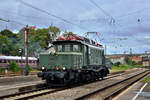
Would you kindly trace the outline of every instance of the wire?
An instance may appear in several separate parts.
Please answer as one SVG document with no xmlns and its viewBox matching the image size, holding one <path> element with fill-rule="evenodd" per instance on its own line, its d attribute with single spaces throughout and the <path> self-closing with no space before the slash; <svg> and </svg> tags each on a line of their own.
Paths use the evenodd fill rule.
<svg viewBox="0 0 150 100">
<path fill-rule="evenodd" d="M 150 7 L 145 7 L 145 8 L 132 12 L 129 13 L 125 15 L 117 16 L 120 18 L 117 20 L 122 20 L 120 19 L 126 17 L 136 14 L 145 10 L 149 10 L 150 8 Z"/>
<path fill-rule="evenodd" d="M 16 17 L 20 16 L 25 18 L 29 18 L 28 19 L 30 18 L 35 19 L 41 19 L 41 18 L 36 16 L 35 18 L 35 16 L 31 16 L 23 15 L 19 13 L 19 14 L 15 12 L 11 12 L 9 11 L 0 9 L 0 11 L 2 11 L 6 13 L 7 11 L 7 14 L 13 13 L 10 15 L 14 14 L 13 17 L 15 14 Z M 47 19 L 53 20 L 55 19 L 51 19 L 49 18 Z"/>
<path fill-rule="evenodd" d="M 71 22 L 63 18 L 56 15 L 52 14 L 51 13 L 47 11 L 36 7 L 32 5 L 21 0 L 17 0 L 23 4 L 36 10 L 46 14 L 50 16 L 54 17 L 67 23 L 71 24 L 80 28 L 82 29 L 84 28 L 82 28 L 78 25 Z M 85 31 L 85 28 L 84 29 Z M 86 30 L 87 30 L 87 29 L 86 28 Z"/>
<path fill-rule="evenodd" d="M 110 23 L 114 24 L 115 23 L 115 19 L 112 17 L 114 16 L 112 16 L 108 13 L 101 7 L 94 2 L 93 0 L 88 0 L 93 4 L 101 11 L 106 15 L 110 17 L 111 18 L 111 22 Z"/>
</svg>

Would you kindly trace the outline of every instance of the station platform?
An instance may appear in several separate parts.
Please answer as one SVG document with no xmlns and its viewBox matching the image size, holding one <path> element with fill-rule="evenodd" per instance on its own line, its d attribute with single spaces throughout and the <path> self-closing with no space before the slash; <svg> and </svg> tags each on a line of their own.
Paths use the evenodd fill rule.
<svg viewBox="0 0 150 100">
<path fill-rule="evenodd" d="M 19 93 L 20 91 L 24 91 L 28 89 L 32 89 L 37 88 L 35 87 L 39 84 L 43 84 L 46 82 L 37 77 L 37 75 L 29 75 L 27 76 L 21 76 L 5 77 L 0 77 L 0 97 L 6 95 L 14 94 L 15 93 Z"/>
<path fill-rule="evenodd" d="M 35 81 L 40 81 L 41 79 L 36 76 L 38 75 L 29 75 L 27 76 L 20 76 L 6 77 L 0 77 L 0 86 L 11 85 L 13 85 L 23 83 Z"/>
<path fill-rule="evenodd" d="M 137 82 L 128 88 L 124 91 L 114 98 L 112 99 L 115 100 L 150 100 L 150 84 L 147 84 L 145 87 L 145 84 L 139 81 Z"/>
</svg>

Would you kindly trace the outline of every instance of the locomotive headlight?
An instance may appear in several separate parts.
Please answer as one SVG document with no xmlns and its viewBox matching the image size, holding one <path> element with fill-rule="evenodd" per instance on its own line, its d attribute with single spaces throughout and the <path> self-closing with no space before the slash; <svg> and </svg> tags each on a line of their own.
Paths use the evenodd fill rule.
<svg viewBox="0 0 150 100">
<path fill-rule="evenodd" d="M 59 69 L 56 65 L 56 70 L 60 70 Z"/>
<path fill-rule="evenodd" d="M 42 70 L 45 70 L 45 66 L 42 66 Z"/>
<path fill-rule="evenodd" d="M 64 70 L 66 70 L 66 68 L 64 67 L 61 68 Z"/>
</svg>

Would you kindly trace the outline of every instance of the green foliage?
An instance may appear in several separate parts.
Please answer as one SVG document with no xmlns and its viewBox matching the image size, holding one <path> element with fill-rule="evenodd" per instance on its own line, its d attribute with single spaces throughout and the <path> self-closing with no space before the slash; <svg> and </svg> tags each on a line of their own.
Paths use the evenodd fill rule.
<svg viewBox="0 0 150 100">
<path fill-rule="evenodd" d="M 16 35 L 14 33 L 7 29 L 5 29 L 1 31 L 0 34 L 4 36 L 11 37 L 15 37 Z"/>
<path fill-rule="evenodd" d="M 0 72 L 1 74 L 4 70 L 0 65 Z"/>
<path fill-rule="evenodd" d="M 148 75 L 148 76 L 141 80 L 141 82 L 146 83 L 148 82 L 150 85 L 150 75 Z"/>
<path fill-rule="evenodd" d="M 136 64 L 135 67 L 139 68 L 143 67 L 142 64 Z"/>
<path fill-rule="evenodd" d="M 121 70 L 121 71 L 130 69 L 135 68 L 133 66 L 126 64 L 121 64 L 118 66 L 113 65 L 112 69 L 115 70 Z"/>
<path fill-rule="evenodd" d="M 8 66 L 10 67 L 8 68 L 14 72 L 18 72 L 20 69 L 17 63 L 12 61 L 13 62 L 10 62 Z"/>
<path fill-rule="evenodd" d="M 136 65 L 136 62 L 134 61 L 132 61 L 132 65 Z"/>
<path fill-rule="evenodd" d="M 37 29 L 38 30 L 31 29 L 29 30 L 28 39 L 29 42 L 28 43 L 29 56 L 35 56 L 41 51 L 48 48 L 49 43 L 51 43 L 54 39 L 56 36 L 60 34 L 60 29 L 54 26 L 51 26 L 47 28 Z M 7 29 L 1 31 L 0 34 L 0 53 L 7 55 L 19 55 L 18 50 L 20 48 L 24 48 L 24 28 L 23 28 L 16 34 L 15 34 L 9 30 Z"/>
<path fill-rule="evenodd" d="M 17 51 L 18 47 L 16 44 L 17 42 L 16 38 L 16 34 L 15 34 L 9 30 L 7 29 L 3 30 L 0 32 L 0 53 L 7 55 L 17 55 Z"/>
<path fill-rule="evenodd" d="M 131 65 L 135 65 L 138 64 L 134 61 L 132 61 L 129 57 L 126 57 L 125 60 L 126 64 Z"/>
<path fill-rule="evenodd" d="M 51 43 L 54 39 L 56 36 L 60 34 L 60 32 L 59 28 L 58 28 L 54 26 L 51 26 L 47 28 L 42 28 L 41 30 L 41 28 L 36 30 L 30 29 L 29 32 L 28 37 L 29 35 L 28 41 L 29 39 L 29 46 L 28 44 L 29 48 L 28 46 L 29 52 L 29 56 L 36 56 L 39 52 L 48 48 L 49 43 Z M 17 35 L 18 44 L 17 44 L 20 48 L 24 48 L 24 29 L 21 29 Z"/>
<path fill-rule="evenodd" d="M 126 64 L 130 64 L 130 60 L 129 57 L 126 57 L 125 60 Z"/>
<path fill-rule="evenodd" d="M 29 64 L 28 67 L 27 65 L 28 71 L 33 71 L 33 69 Z"/>
</svg>

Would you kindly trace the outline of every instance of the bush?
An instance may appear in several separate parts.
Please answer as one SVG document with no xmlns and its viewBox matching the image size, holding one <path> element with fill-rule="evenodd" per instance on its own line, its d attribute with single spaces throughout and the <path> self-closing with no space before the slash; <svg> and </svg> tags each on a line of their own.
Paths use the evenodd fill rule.
<svg viewBox="0 0 150 100">
<path fill-rule="evenodd" d="M 113 65 L 112 69 L 119 70 L 126 70 L 134 68 L 133 67 L 133 66 L 126 64 L 121 64 L 118 66 Z"/>
<path fill-rule="evenodd" d="M 0 72 L 1 74 L 4 70 L 0 65 Z"/>
<path fill-rule="evenodd" d="M 28 71 L 32 71 L 34 69 L 29 65 L 27 66 L 28 70 Z"/>
<path fill-rule="evenodd" d="M 135 67 L 140 68 L 144 67 L 140 64 L 136 64 L 138 65 L 135 65 Z"/>
<path fill-rule="evenodd" d="M 17 63 L 15 62 L 10 62 L 8 66 L 10 67 L 8 68 L 14 72 L 18 72 L 20 69 Z"/>
</svg>

